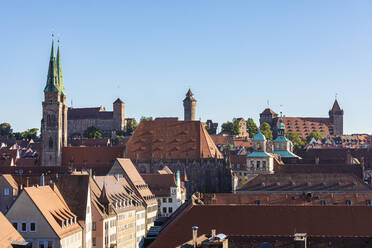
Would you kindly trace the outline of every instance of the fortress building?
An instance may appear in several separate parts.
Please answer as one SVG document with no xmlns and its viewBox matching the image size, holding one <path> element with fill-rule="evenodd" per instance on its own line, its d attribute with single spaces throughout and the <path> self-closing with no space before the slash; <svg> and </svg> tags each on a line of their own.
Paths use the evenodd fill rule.
<svg viewBox="0 0 372 248">
<path fill-rule="evenodd" d="M 329 118 L 319 117 L 283 117 L 282 119 L 286 132 L 299 133 L 305 139 L 310 133 L 315 132 L 319 132 L 325 135 L 343 135 L 343 119 L 344 111 L 340 107 L 338 102 L 336 98 L 332 107 L 332 108 L 329 112 Z M 277 116 L 279 115 L 269 108 L 266 108 L 260 115 L 260 124 L 267 122 L 272 128 L 274 137 L 278 137 L 278 129 L 280 122 L 280 117 Z"/>
</svg>

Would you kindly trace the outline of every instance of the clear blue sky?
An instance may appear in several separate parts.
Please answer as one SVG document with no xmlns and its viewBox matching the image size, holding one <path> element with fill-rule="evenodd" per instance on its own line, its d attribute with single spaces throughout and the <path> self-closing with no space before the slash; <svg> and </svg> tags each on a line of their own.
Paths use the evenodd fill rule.
<svg viewBox="0 0 372 248">
<path fill-rule="evenodd" d="M 307 1 L 246 1 L 191 0 L 147 1 L 54 1 L 2 1 L 0 8 L 0 80 L 1 87 L 0 108 L 0 122 L 10 122 L 16 131 L 34 127 L 40 127 L 41 105 L 47 73 L 52 31 L 60 35 L 64 78 L 68 104 L 77 107 L 97 106 L 102 105 L 111 111 L 113 102 L 118 96 L 126 102 L 126 116 L 138 118 L 142 116 L 176 116 L 183 118 L 182 100 L 188 88 L 192 89 L 198 102 L 197 117 L 204 121 L 211 119 L 220 123 L 236 117 L 252 117 L 258 122 L 259 113 L 267 106 L 267 100 L 276 112 L 283 111 L 286 116 L 327 116 L 337 92 L 340 105 L 345 110 L 344 127 L 347 133 L 372 133 L 372 14 L 372 1 L 321 0 Z"/>
</svg>

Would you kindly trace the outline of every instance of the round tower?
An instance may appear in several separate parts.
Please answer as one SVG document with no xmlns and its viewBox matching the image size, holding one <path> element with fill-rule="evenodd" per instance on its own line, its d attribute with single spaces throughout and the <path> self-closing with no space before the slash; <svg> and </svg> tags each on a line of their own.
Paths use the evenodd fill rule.
<svg viewBox="0 0 372 248">
<path fill-rule="evenodd" d="M 186 121 L 191 120 L 195 120 L 196 110 L 196 100 L 191 90 L 189 89 L 184 100 L 183 99 L 184 113 L 184 120 Z"/>
</svg>

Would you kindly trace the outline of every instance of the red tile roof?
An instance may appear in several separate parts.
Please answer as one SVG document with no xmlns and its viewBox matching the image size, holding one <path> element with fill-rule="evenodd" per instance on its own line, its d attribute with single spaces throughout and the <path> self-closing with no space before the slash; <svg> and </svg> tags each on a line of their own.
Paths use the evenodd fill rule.
<svg viewBox="0 0 372 248">
<path fill-rule="evenodd" d="M 277 115 L 277 113 L 275 113 L 272 109 L 268 108 L 267 108 L 260 114 L 268 114 Z"/>
<path fill-rule="evenodd" d="M 171 196 L 170 187 L 177 187 L 175 179 L 175 176 L 172 174 L 141 174 L 142 177 L 147 184 L 148 184 L 151 191 L 156 197 L 167 197 Z"/>
<path fill-rule="evenodd" d="M 101 107 L 96 107 L 94 108 L 69 108 L 68 111 L 68 120 L 90 119 L 112 119 L 113 117 L 113 112 L 111 111 L 106 111 Z"/>
<path fill-rule="evenodd" d="M 112 166 L 116 158 L 123 157 L 124 147 L 119 146 L 111 147 L 106 147 L 63 147 L 62 156 L 62 166 L 73 166 L 74 168 L 97 167 Z"/>
<path fill-rule="evenodd" d="M 315 132 L 319 132 L 323 134 L 326 136 L 330 135 L 328 125 L 330 125 L 330 120 L 327 118 L 323 118 L 301 117 L 283 117 L 283 122 L 285 126 L 286 130 L 285 129 L 286 133 L 298 133 L 304 138 L 306 138 L 310 133 Z M 280 118 L 275 118 L 274 120 L 274 124 L 276 127 L 280 124 L 279 123 Z"/>
<path fill-rule="evenodd" d="M 0 247 L 3 248 L 9 248 L 14 247 L 10 244 L 14 241 L 24 241 L 23 237 L 18 232 L 3 214 L 0 211 L 0 231 L 1 229 L 0 236 Z"/>
<path fill-rule="evenodd" d="M 160 120 L 158 119 L 154 121 L 141 121 L 141 122 L 130 139 L 127 143 L 126 154 L 127 157 L 133 159 L 171 159 L 195 159 L 215 157 L 222 158 L 222 154 L 219 152 L 212 139 L 200 121 L 180 121 L 172 119 Z"/>
<path fill-rule="evenodd" d="M 192 235 L 191 226 L 199 226 L 198 235 L 209 234 L 211 229 L 216 229 L 218 233 L 223 233 L 229 236 L 277 236 L 292 237 L 295 232 L 302 233 L 307 233 L 308 237 L 372 237 L 372 232 L 369 227 L 372 220 L 372 215 L 371 206 L 272 206 L 235 205 L 231 204 L 213 205 L 193 202 L 190 201 L 189 206 L 184 209 L 169 222 L 160 233 L 156 240 L 150 246 L 151 248 L 164 247 L 176 247 L 192 239 Z"/>
</svg>

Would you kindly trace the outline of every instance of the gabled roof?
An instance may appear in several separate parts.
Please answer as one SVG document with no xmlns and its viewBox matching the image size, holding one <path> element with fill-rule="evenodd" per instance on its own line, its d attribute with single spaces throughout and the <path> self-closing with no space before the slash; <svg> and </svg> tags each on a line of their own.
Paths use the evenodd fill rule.
<svg viewBox="0 0 372 248">
<path fill-rule="evenodd" d="M 319 132 L 325 135 L 326 136 L 330 135 L 328 125 L 332 125 L 329 118 L 324 118 L 302 117 L 283 117 L 283 125 L 284 123 L 286 133 L 297 133 L 304 138 L 306 138 L 310 133 L 315 132 Z M 276 117 L 273 122 L 275 127 L 278 127 L 280 122 L 280 117 Z"/>
<path fill-rule="evenodd" d="M 66 204 L 63 199 L 61 199 L 56 192 L 52 190 L 50 186 L 41 186 L 37 187 L 28 187 L 24 188 L 24 192 L 29 196 L 35 205 L 39 210 L 56 234 L 61 238 L 68 236 L 81 230 L 80 225 L 76 223 L 63 228 L 58 221 L 67 220 L 76 216 L 70 209 Z"/>
<path fill-rule="evenodd" d="M 244 192 L 256 192 L 260 191 L 277 192 L 303 191 L 320 192 L 372 192 L 372 188 L 365 184 L 361 179 L 354 175 L 345 173 L 275 173 L 268 175 L 259 175 L 248 182 L 237 191 Z"/>
<path fill-rule="evenodd" d="M 216 154 L 218 158 L 223 158 L 222 154 L 221 154 L 206 130 L 203 124 L 199 121 L 179 121 L 175 119 L 157 119 L 153 121 L 142 121 L 137 128 L 126 145 L 126 156 L 134 160 L 137 159 L 187 159 L 213 158 Z"/>
<path fill-rule="evenodd" d="M 372 237 L 372 232 L 369 227 L 372 220 L 372 212 L 369 206 L 270 206 L 236 205 L 221 204 L 223 205 L 191 204 L 182 211 L 170 221 L 160 233 L 156 240 L 150 244 L 149 248 L 166 247 L 176 247 L 192 239 L 192 235 L 191 226 L 198 226 L 198 235 L 209 234 L 211 229 L 215 229 L 220 233 L 230 236 L 244 237 L 253 236 L 276 236 L 293 237 L 294 232 L 303 233 L 307 233 L 307 237 Z"/>
<path fill-rule="evenodd" d="M 85 221 L 86 215 L 86 211 L 87 201 L 89 186 L 89 175 L 63 175 L 58 177 L 58 180 L 56 180 L 56 184 L 59 191 L 68 205 L 72 212 L 76 214 L 78 218 L 78 220 Z"/>
<path fill-rule="evenodd" d="M 123 157 L 124 149 L 122 146 L 117 146 L 113 147 L 107 146 L 100 147 L 63 147 L 62 154 L 62 166 L 72 166 L 75 168 L 86 168 L 107 166 L 111 166 L 117 157 Z"/>
<path fill-rule="evenodd" d="M 141 174 L 142 177 L 149 186 L 150 189 L 153 194 L 157 197 L 169 197 L 171 194 L 170 187 L 177 187 L 175 177 L 175 175 L 171 174 Z"/>
<path fill-rule="evenodd" d="M 0 211 L 0 247 L 3 248 L 11 248 L 14 247 L 10 244 L 14 241 L 24 241 L 23 237 L 18 232 L 3 214 Z"/>
</svg>

